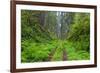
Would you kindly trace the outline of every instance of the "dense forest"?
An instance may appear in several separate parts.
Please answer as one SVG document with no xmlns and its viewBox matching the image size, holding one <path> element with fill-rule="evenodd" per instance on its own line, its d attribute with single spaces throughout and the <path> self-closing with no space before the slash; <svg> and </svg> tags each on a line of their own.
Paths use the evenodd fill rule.
<svg viewBox="0 0 100 73">
<path fill-rule="evenodd" d="M 45 11 L 27 10 L 21 10 L 21 62 L 38 62 L 55 61 L 62 61 L 79 60 L 86 60 L 90 59 L 90 15 L 89 13 L 71 12 L 53 11 Z"/>
</svg>

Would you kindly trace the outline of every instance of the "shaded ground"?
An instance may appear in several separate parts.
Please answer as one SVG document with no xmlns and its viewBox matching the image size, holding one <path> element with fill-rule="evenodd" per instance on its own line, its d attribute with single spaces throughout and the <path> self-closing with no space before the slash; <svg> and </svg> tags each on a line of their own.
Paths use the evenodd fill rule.
<svg viewBox="0 0 100 73">
<path fill-rule="evenodd" d="M 64 61 L 68 60 L 67 55 L 67 53 L 65 49 L 64 48 L 63 53 L 62 58 L 63 56 L 63 61 Z"/>
<path fill-rule="evenodd" d="M 67 55 L 67 53 L 65 49 L 63 49 L 62 52 L 62 61 L 64 61 L 68 60 Z M 55 53 L 57 48 L 53 49 L 52 50 L 48 57 L 48 61 L 52 61 L 52 59 Z"/>
</svg>

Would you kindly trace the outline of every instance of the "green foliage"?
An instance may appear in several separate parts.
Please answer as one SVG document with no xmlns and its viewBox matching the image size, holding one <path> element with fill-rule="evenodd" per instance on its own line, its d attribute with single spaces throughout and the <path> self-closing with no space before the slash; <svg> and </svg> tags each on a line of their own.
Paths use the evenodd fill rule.
<svg viewBox="0 0 100 73">
<path fill-rule="evenodd" d="M 54 40 L 56 41 L 51 41 L 48 43 L 38 43 L 27 40 L 23 41 L 22 42 L 22 48 L 21 46 L 22 50 L 21 48 L 22 52 L 22 55 L 21 53 L 22 57 L 22 62 L 35 62 L 48 61 L 48 58 L 49 54 L 53 48 L 54 49 L 57 45 L 56 42 L 58 41 Z"/>
<path fill-rule="evenodd" d="M 89 52 L 89 47 L 90 49 L 89 45 L 90 47 L 90 38 L 89 40 L 90 36 L 90 17 L 88 16 L 91 16 L 87 13 L 88 14 L 82 13 L 76 13 L 75 15 L 73 24 L 70 26 L 70 29 L 68 37 L 69 40 L 72 41 L 77 42 L 74 44 L 78 46 L 76 46 L 77 50 L 85 50 Z"/>
<path fill-rule="evenodd" d="M 21 62 L 39 62 L 48 61 L 49 55 L 52 51 L 52 50 L 56 48 L 56 50 L 53 56 L 52 57 L 51 61 L 60 61 L 62 60 L 63 50 L 66 49 L 66 53 L 67 53 L 68 60 L 86 60 L 90 59 L 90 52 L 89 54 L 90 48 L 90 17 L 89 13 L 81 13 L 63 12 L 59 12 L 59 13 L 58 17 L 57 14 L 58 12 L 54 11 L 36 11 L 26 10 L 22 10 L 21 13 Z"/>
<path fill-rule="evenodd" d="M 62 59 L 62 52 L 61 48 L 57 48 L 55 53 L 51 61 L 61 61 Z"/>
<path fill-rule="evenodd" d="M 89 52 L 88 52 L 85 50 L 80 50 L 82 49 L 76 50 L 79 48 L 81 48 L 81 44 L 79 45 L 77 45 L 77 42 L 73 42 L 67 41 L 65 47 L 68 54 L 68 60 L 85 60 L 83 59 L 87 60 L 91 58 L 90 57 Z M 79 44 L 79 43 L 78 42 L 78 44 Z"/>
</svg>

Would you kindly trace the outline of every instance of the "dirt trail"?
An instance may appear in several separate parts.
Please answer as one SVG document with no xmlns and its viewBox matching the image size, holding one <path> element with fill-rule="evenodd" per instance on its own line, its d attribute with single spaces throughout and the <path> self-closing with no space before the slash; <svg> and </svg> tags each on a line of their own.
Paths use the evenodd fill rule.
<svg viewBox="0 0 100 73">
<path fill-rule="evenodd" d="M 52 50 L 48 57 L 48 61 L 52 61 L 52 59 L 55 53 L 57 48 L 56 48 L 52 49 Z"/>
<path fill-rule="evenodd" d="M 67 55 L 67 53 L 65 49 L 63 49 L 63 56 L 62 54 L 63 61 L 64 61 L 68 60 Z"/>
<path fill-rule="evenodd" d="M 52 61 L 52 59 L 55 53 L 57 48 L 56 48 L 52 49 L 52 50 L 48 57 L 48 61 Z M 64 61 L 68 60 L 66 49 L 63 49 L 62 52 L 62 60 Z"/>
</svg>

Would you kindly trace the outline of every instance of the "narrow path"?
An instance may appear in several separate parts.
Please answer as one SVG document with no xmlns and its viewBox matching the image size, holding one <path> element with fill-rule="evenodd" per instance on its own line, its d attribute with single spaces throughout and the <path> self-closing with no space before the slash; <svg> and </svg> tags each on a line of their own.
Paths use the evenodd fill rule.
<svg viewBox="0 0 100 73">
<path fill-rule="evenodd" d="M 56 48 L 52 49 L 52 50 L 48 57 L 48 61 L 52 61 L 52 59 L 55 53 L 57 48 Z"/>
<path fill-rule="evenodd" d="M 62 54 L 63 61 L 64 61 L 68 60 L 67 55 L 67 53 L 65 49 L 63 49 L 63 56 Z"/>
</svg>

